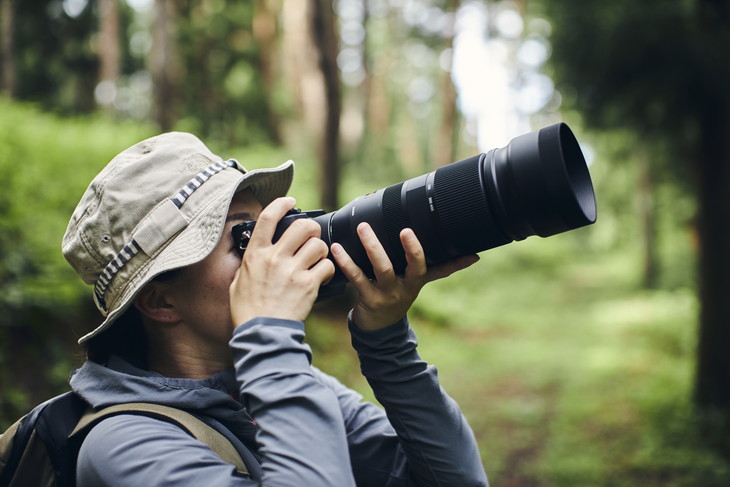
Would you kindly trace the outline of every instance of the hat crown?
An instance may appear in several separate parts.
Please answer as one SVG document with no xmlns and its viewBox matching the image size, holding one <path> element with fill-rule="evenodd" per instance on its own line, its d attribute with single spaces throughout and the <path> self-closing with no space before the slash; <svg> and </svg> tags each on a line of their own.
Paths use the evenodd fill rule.
<svg viewBox="0 0 730 487">
<path fill-rule="evenodd" d="M 116 156 L 92 181 L 73 214 L 63 240 L 62 248 L 64 256 L 87 284 L 93 284 L 107 265 L 131 239 L 136 227 L 155 207 L 168 200 L 198 173 L 221 159 L 213 154 L 198 138 L 191 134 L 175 132 L 157 136 L 138 143 Z"/>
</svg>

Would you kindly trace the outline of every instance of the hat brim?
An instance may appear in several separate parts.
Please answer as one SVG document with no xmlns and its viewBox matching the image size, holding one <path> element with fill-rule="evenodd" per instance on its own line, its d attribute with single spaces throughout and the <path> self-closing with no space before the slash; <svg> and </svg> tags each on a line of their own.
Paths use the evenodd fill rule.
<svg viewBox="0 0 730 487">
<path fill-rule="evenodd" d="M 79 339 L 77 343 L 82 344 L 108 329 L 131 305 L 135 297 L 143 287 L 157 276 L 171 270 L 188 266 L 199 262 L 209 255 L 218 243 L 222 235 L 231 201 L 236 193 L 244 189 L 251 189 L 263 208 L 278 197 L 286 195 L 293 179 L 294 165 L 291 160 L 275 168 L 259 169 L 243 173 L 236 169 L 227 169 L 214 176 L 222 186 L 217 190 L 218 194 L 196 212 L 186 227 L 153 255 L 128 278 L 123 289 L 116 299 L 108 303 L 109 311 L 104 321 L 92 331 Z"/>
</svg>

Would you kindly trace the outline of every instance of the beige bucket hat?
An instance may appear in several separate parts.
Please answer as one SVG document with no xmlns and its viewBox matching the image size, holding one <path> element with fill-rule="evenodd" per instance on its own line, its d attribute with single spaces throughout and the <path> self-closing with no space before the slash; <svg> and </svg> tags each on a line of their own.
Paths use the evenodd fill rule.
<svg viewBox="0 0 730 487">
<path fill-rule="evenodd" d="M 130 305 L 136 294 L 157 275 L 201 261 L 211 252 L 221 238 L 230 202 L 236 192 L 245 188 L 251 189 L 263 206 L 288 192 L 293 176 L 293 162 L 289 161 L 275 168 L 248 171 L 235 160 L 225 160 L 215 155 L 194 135 L 174 132 L 147 139 L 120 153 L 92 181 L 73 214 L 62 242 L 63 255 L 86 283 L 94 285 L 94 301 L 106 320 L 95 329 L 78 340 L 83 343 L 107 329 Z"/>
</svg>

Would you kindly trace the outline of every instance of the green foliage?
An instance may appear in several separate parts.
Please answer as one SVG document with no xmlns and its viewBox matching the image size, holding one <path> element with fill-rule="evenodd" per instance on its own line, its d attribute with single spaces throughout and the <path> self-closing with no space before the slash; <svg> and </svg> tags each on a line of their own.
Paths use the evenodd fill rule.
<svg viewBox="0 0 730 487">
<path fill-rule="evenodd" d="M 176 129 L 188 131 L 210 140 L 214 138 L 223 140 L 228 144 L 252 144 L 278 141 L 279 135 L 273 122 L 266 82 L 259 73 L 261 49 L 253 35 L 254 2 L 238 2 L 227 0 L 214 0 L 203 2 L 187 2 L 180 7 L 176 43 L 181 65 L 174 84 L 179 93 L 181 122 L 176 125 Z"/>
<path fill-rule="evenodd" d="M 0 174 L 4 182 L 4 189 L 0 196 L 3 219 L 0 223 L 0 274 L 3 285 L 0 307 L 4 311 L 31 306 L 53 307 L 76 299 L 80 292 L 75 275 L 60 254 L 60 242 L 73 209 L 88 184 L 100 169 L 119 151 L 151 134 L 149 128 L 116 125 L 105 121 L 99 117 L 64 119 L 42 114 L 31 107 L 0 100 Z M 8 312 L 1 312 L 0 323 L 7 325 Z"/>
<path fill-rule="evenodd" d="M 73 356 L 73 342 L 97 317 L 89 312 L 91 291 L 84 285 L 61 255 L 61 240 L 73 210 L 90 181 L 116 153 L 151 134 L 149 127 L 114 124 L 100 117 L 62 118 L 43 113 L 31 106 L 0 99 L 0 177 L 4 183 L 0 196 L 0 362 L 0 417 L 9 419 L 49 395 L 48 386 L 53 390 L 63 387 Z"/>
<path fill-rule="evenodd" d="M 590 169 L 597 199 L 599 222 L 590 232 L 591 248 L 595 251 L 603 252 L 621 249 L 625 252 L 633 253 L 633 265 L 638 269 L 645 264 L 642 254 L 643 236 L 647 223 L 640 218 L 639 199 L 647 197 L 650 201 L 654 241 L 651 245 L 658 263 L 658 287 L 686 286 L 695 284 L 696 234 L 696 221 L 697 203 L 686 187 L 690 182 L 688 167 L 677 168 L 671 173 L 659 170 L 651 171 L 651 187 L 639 187 L 641 164 L 646 163 L 652 166 L 668 164 L 662 152 L 658 154 L 645 146 L 638 136 L 624 130 L 581 133 L 581 141 L 587 144 L 594 155 L 594 159 Z M 675 177 L 682 174 L 682 183 L 678 184 Z"/>
<path fill-rule="evenodd" d="M 561 0 L 544 4 L 553 25 L 551 40 L 553 47 L 552 63 L 561 88 L 576 96 L 576 104 L 591 122 L 622 127 L 627 124 L 642 125 L 647 129 L 665 131 L 668 124 L 681 123 L 687 113 L 694 110 L 692 95 L 697 90 L 694 66 L 702 60 L 696 57 L 695 46 L 686 39 L 691 33 L 694 3 L 683 0 L 633 2 L 626 0 L 612 2 Z M 685 96 L 676 97 L 678 88 Z"/>
<path fill-rule="evenodd" d="M 13 20 L 17 83 L 15 96 L 24 100 L 31 100 L 43 104 L 46 108 L 69 113 L 89 112 L 95 108 L 94 94 L 99 66 L 96 49 L 92 36 L 96 33 L 98 21 L 94 7 L 95 2 L 90 2 L 73 18 L 64 12 L 64 2 L 57 0 L 24 0 L 14 2 L 15 16 Z M 129 22 L 129 8 L 125 2 L 119 2 L 120 14 Z M 124 62 L 129 62 L 123 50 Z"/>
<path fill-rule="evenodd" d="M 635 143 L 650 149 L 653 166 L 664 172 L 679 171 L 674 178 L 675 183 L 687 184 L 686 167 L 697 164 L 697 143 L 703 138 L 700 118 L 715 110 L 725 110 L 730 100 L 727 84 L 730 79 L 730 65 L 725 60 L 730 43 L 730 30 L 727 25 L 727 2 L 712 2 L 700 0 L 655 0 L 640 2 L 625 0 L 606 2 L 598 0 L 558 0 L 539 3 L 553 26 L 550 40 L 552 45 L 551 74 L 569 107 L 580 111 L 587 125 L 594 128 L 614 130 L 618 128 L 629 131 L 636 137 Z"/>
</svg>

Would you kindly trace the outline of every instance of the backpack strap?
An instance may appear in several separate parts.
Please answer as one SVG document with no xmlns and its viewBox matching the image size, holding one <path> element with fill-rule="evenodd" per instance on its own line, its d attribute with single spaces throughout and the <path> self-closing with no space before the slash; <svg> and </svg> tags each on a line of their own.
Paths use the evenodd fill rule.
<svg viewBox="0 0 730 487">
<path fill-rule="evenodd" d="M 218 431 L 193 415 L 181 409 L 152 403 L 126 403 L 112 406 L 96 411 L 91 409 L 82 416 L 69 438 L 86 434 L 95 425 L 104 419 L 115 415 L 126 414 L 135 414 L 147 416 L 166 421 L 179 426 L 189 434 L 198 440 L 208 445 L 222 460 L 235 466 L 238 473 L 246 476 L 250 476 L 249 472 L 239 453 L 227 438 Z"/>
<path fill-rule="evenodd" d="M 21 418 L 8 428 L 4 433 L 0 434 L 0 472 L 4 472 L 5 467 L 11 463 L 13 452 L 14 439 L 22 419 Z"/>
</svg>

